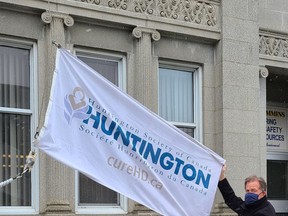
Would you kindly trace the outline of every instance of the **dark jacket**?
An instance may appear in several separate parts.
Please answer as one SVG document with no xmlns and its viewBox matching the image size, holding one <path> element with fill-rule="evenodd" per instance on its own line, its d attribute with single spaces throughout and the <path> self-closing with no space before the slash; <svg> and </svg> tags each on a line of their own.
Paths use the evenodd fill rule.
<svg viewBox="0 0 288 216">
<path fill-rule="evenodd" d="M 232 188 L 226 178 L 224 180 L 220 181 L 219 180 L 218 187 L 227 205 L 240 216 L 276 216 L 275 209 L 267 199 L 267 197 L 265 196 L 257 201 L 251 204 L 247 205 L 245 205 L 245 203 L 241 198 L 236 196 Z"/>
</svg>

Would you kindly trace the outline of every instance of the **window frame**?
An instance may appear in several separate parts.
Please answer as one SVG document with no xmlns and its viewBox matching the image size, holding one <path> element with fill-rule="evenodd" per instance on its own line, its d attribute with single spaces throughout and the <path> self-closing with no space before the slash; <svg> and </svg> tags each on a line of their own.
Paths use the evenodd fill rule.
<svg viewBox="0 0 288 216">
<path fill-rule="evenodd" d="M 127 214 L 128 210 L 128 198 L 125 196 L 119 193 L 119 205 L 103 205 L 99 204 L 79 205 L 79 172 L 75 170 L 75 213 L 78 214 Z M 75 55 L 78 56 L 91 58 L 103 60 L 107 60 L 114 61 L 118 62 L 118 82 L 117 86 L 126 93 L 126 56 L 115 52 L 111 52 L 94 49 L 85 48 L 81 48 L 75 47 L 74 52 Z"/>
<path fill-rule="evenodd" d="M 282 161 L 288 162 L 288 153 L 286 152 L 269 151 L 267 154 L 266 161 L 267 165 L 269 160 Z M 269 201 L 274 207 L 276 211 L 280 213 L 281 212 L 287 212 L 287 208 L 286 207 L 288 203 L 288 200 L 286 199 L 270 199 L 268 193 L 268 197 L 267 197 Z M 267 175 L 267 184 L 269 184 L 268 180 L 269 180 Z M 266 168 L 266 171 L 268 171 L 268 165 Z M 268 173 L 267 174 L 268 176 Z"/>
<path fill-rule="evenodd" d="M 5 107 L 0 107 L 0 113 L 7 114 L 13 114 L 26 115 L 30 116 L 30 131 L 31 129 L 30 138 L 31 142 L 30 146 L 31 150 L 36 150 L 36 162 L 33 167 L 31 174 L 31 206 L 0 206 L 0 215 L 13 215 L 11 214 L 20 215 L 37 214 L 39 211 L 39 172 L 36 171 L 39 170 L 39 163 L 37 163 L 39 158 L 38 149 L 34 148 L 32 144 L 36 130 L 38 118 L 38 110 L 37 106 L 38 102 L 38 93 L 37 70 L 37 45 L 35 42 L 28 40 L 9 37 L 0 37 L 0 46 L 7 46 L 15 48 L 20 48 L 29 50 L 30 82 L 30 109 L 26 109 Z"/>
<path fill-rule="evenodd" d="M 193 82 L 194 102 L 193 106 L 194 110 L 193 117 L 194 115 L 194 122 L 192 123 L 169 121 L 169 122 L 177 127 L 189 127 L 194 129 L 194 138 L 201 143 L 202 143 L 203 139 L 203 126 L 202 97 L 202 67 L 198 64 L 181 61 L 176 60 L 172 60 L 160 59 L 158 65 L 158 103 L 160 103 L 159 87 L 160 81 L 160 68 L 164 68 L 168 69 L 177 70 L 187 71 L 193 73 Z M 158 113 L 160 113 L 160 109 L 159 111 L 160 106 L 158 106 Z"/>
</svg>

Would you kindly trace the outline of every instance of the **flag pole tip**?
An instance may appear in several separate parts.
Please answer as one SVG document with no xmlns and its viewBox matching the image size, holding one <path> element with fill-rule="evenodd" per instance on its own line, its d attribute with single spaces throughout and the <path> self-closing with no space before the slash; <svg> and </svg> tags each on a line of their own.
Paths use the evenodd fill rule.
<svg viewBox="0 0 288 216">
<path fill-rule="evenodd" d="M 60 44 L 53 40 L 52 42 L 57 48 L 61 48 L 62 46 Z"/>
<path fill-rule="evenodd" d="M 38 126 L 37 125 L 36 131 L 34 137 L 34 139 L 37 139 L 39 136 L 40 130 Z"/>
</svg>

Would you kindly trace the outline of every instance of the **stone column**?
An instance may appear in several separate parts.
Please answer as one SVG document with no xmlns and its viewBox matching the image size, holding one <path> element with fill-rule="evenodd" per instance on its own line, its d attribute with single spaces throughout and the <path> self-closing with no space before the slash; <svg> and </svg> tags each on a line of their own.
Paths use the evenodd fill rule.
<svg viewBox="0 0 288 216">
<path fill-rule="evenodd" d="M 261 176 L 265 179 L 266 179 L 267 173 L 267 162 L 266 157 L 267 153 L 266 140 L 266 94 L 266 78 L 268 77 L 269 73 L 268 69 L 264 66 L 259 66 L 259 80 L 260 88 L 259 107 L 259 122 L 260 130 L 259 134 L 260 144 L 260 157 L 261 165 L 260 170 Z"/>
<path fill-rule="evenodd" d="M 63 47 L 65 47 L 65 30 L 64 25 L 68 27 L 69 27 L 73 26 L 74 22 L 73 18 L 67 14 L 65 14 L 57 12 L 48 11 L 43 13 L 42 13 L 41 17 L 43 22 L 47 24 L 45 31 L 46 44 L 46 48 L 47 52 L 46 55 L 46 59 L 43 66 L 44 66 L 46 70 L 45 77 L 45 84 L 44 95 L 47 96 L 43 98 L 49 98 L 51 84 L 52 82 L 52 78 L 55 66 L 56 52 L 57 47 L 52 43 L 55 42 L 59 44 Z M 39 126 L 43 125 L 44 120 L 44 116 L 40 116 L 40 121 Z M 49 100 L 44 100 L 43 105 L 44 109 L 44 111 L 47 106 Z M 41 113 L 42 115 L 43 113 L 43 109 Z"/>
<path fill-rule="evenodd" d="M 53 159 L 49 156 L 42 153 L 40 156 L 40 206 L 40 212 L 45 212 L 46 214 L 63 213 L 68 213 L 74 211 L 74 199 L 75 195 L 74 190 L 74 171 L 66 166 Z M 65 47 L 65 26 L 68 27 L 73 26 L 74 22 L 73 18 L 67 14 L 47 11 L 43 13 L 41 17 L 44 23 L 46 23 L 45 35 L 46 41 L 46 58 L 43 67 L 45 67 L 45 76 L 43 98 L 40 98 L 40 101 L 43 100 L 41 110 L 46 110 L 49 99 L 50 90 L 51 86 L 53 73 L 55 68 L 56 49 L 57 47 L 51 42 L 54 41 L 64 47 Z M 39 126 L 43 125 L 45 112 L 41 111 Z"/>
<path fill-rule="evenodd" d="M 217 127 L 216 136 L 217 151 L 226 159 L 227 169 L 226 175 L 236 194 L 242 197 L 245 193 L 243 185 L 246 177 L 252 174 L 263 176 L 264 174 L 262 168 L 265 162 L 262 149 L 262 121 L 259 114 L 260 87 L 259 78 L 259 37 L 258 14 L 258 0 L 252 1 L 222 0 L 221 3 L 222 20 L 221 27 L 221 39 L 216 47 L 215 72 L 217 79 L 215 79 L 216 92 L 216 123 Z M 218 194 L 216 203 L 223 203 L 222 196 Z"/>
<path fill-rule="evenodd" d="M 133 73 L 133 80 L 132 78 L 133 83 L 131 83 L 133 87 L 130 93 L 135 98 L 144 105 L 156 113 L 158 111 L 157 100 L 158 100 L 157 79 L 158 81 L 157 74 L 158 68 L 157 64 L 157 60 L 153 57 L 153 45 L 152 41 L 158 41 L 161 37 L 159 32 L 153 29 L 145 28 L 141 27 L 137 27 L 133 29 L 132 35 L 138 39 L 135 45 L 135 61 Z"/>
<path fill-rule="evenodd" d="M 142 27 L 137 27 L 133 29 L 132 35 L 136 38 L 135 49 L 134 54 L 129 55 L 131 67 L 134 69 L 130 70 L 128 84 L 129 88 L 128 93 L 134 97 L 138 101 L 151 110 L 156 113 L 158 112 L 158 62 L 156 57 L 153 57 L 153 41 L 159 41 L 161 37 L 160 33 L 156 30 Z M 154 215 L 155 213 L 149 209 L 140 204 L 136 203 L 134 211 L 142 211 L 141 215 Z"/>
</svg>

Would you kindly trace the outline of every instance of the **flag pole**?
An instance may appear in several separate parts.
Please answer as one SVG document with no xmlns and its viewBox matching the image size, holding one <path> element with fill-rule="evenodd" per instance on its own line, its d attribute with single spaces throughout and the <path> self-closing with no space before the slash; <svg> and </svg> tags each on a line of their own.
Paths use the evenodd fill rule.
<svg viewBox="0 0 288 216">
<path fill-rule="evenodd" d="M 52 40 L 52 42 L 57 48 L 61 48 L 62 47 L 61 44 L 57 43 L 56 41 Z"/>
<path fill-rule="evenodd" d="M 36 153 L 34 149 L 32 152 L 31 150 L 28 156 L 27 155 L 26 164 L 24 166 L 23 171 L 19 173 L 14 177 L 12 177 L 4 181 L 0 182 L 0 188 L 4 187 L 11 183 L 15 180 L 22 177 L 27 171 L 31 172 L 31 170 L 35 162 L 36 158 Z M 61 44 L 57 43 L 56 41 L 52 40 L 52 42 L 57 48 L 61 48 L 62 47 Z M 37 126 L 36 132 L 34 136 L 34 139 L 37 139 L 39 135 L 39 129 Z"/>
<path fill-rule="evenodd" d="M 15 180 L 22 177 L 27 171 L 31 172 L 31 170 L 34 164 L 35 164 L 36 157 L 36 153 L 33 149 L 33 151 L 30 151 L 29 155 L 27 156 L 26 163 L 24 166 L 23 171 L 14 177 L 9 178 L 9 179 L 2 182 L 0 182 L 0 188 L 4 187 L 9 184 L 13 182 Z"/>
<path fill-rule="evenodd" d="M 40 120 L 38 122 L 38 126 L 36 127 L 36 131 L 34 135 L 34 139 L 35 141 L 38 137 L 40 133 L 40 128 L 39 124 Z M 58 43 L 54 40 L 51 41 L 53 45 L 54 45 L 58 48 L 62 48 L 61 44 Z M 41 104 L 39 119 L 41 118 L 41 116 L 43 109 L 43 100 L 42 102 L 42 106 Z M 46 91 L 46 86 L 45 89 Z"/>
</svg>

